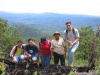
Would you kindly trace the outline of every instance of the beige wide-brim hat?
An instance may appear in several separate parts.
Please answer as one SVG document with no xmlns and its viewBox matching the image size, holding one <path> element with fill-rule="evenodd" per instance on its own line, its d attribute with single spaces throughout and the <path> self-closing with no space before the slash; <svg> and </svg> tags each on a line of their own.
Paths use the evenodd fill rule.
<svg viewBox="0 0 100 75">
<path fill-rule="evenodd" d="M 56 34 L 60 35 L 60 34 L 57 30 L 56 33 L 55 31 L 53 35 L 55 36 Z"/>
</svg>

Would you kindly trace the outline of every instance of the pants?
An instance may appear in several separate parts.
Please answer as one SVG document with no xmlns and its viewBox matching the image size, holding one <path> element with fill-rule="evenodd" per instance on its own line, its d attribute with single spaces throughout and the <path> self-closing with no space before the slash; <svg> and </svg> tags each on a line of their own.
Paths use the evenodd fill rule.
<svg viewBox="0 0 100 75">
<path fill-rule="evenodd" d="M 68 50 L 68 65 L 72 64 L 74 55 L 74 53 L 77 49 L 79 45 L 79 43 L 77 43 L 73 45 L 71 49 L 70 47 Z"/>
<path fill-rule="evenodd" d="M 62 66 L 65 66 L 65 59 L 64 55 L 58 54 L 56 52 L 52 53 L 54 54 L 54 64 L 57 65 L 59 61 L 60 58 L 60 62 Z"/>
<path fill-rule="evenodd" d="M 47 66 L 48 65 L 50 65 L 50 54 L 44 55 L 45 54 L 40 54 L 41 61 L 42 67 L 43 68 Z"/>
</svg>

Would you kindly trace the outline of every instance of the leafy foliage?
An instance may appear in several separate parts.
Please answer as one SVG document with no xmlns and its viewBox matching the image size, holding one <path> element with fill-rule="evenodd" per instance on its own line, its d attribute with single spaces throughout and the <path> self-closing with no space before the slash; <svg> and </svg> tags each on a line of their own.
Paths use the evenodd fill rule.
<svg viewBox="0 0 100 75">
<path fill-rule="evenodd" d="M 35 28 L 23 25 L 13 25 L 12 27 L 13 29 L 18 31 L 20 33 L 20 37 L 26 39 L 30 38 L 37 39 L 38 39 L 42 36 L 50 36 L 45 32 L 44 32 L 41 30 L 39 30 Z"/>
<path fill-rule="evenodd" d="M 83 60 L 88 59 L 89 54 L 91 49 L 92 42 L 94 37 L 94 32 L 92 27 L 90 26 L 88 26 L 84 27 L 86 26 L 79 28 L 80 36 L 80 43 L 79 47 L 77 51 L 77 55 L 76 58 L 79 59 L 85 59 Z"/>
<path fill-rule="evenodd" d="M 9 53 L 11 49 L 11 48 L 16 42 L 19 38 L 20 40 L 18 32 L 15 30 L 11 30 L 11 27 L 8 26 L 7 21 L 8 20 L 4 20 L 0 18 L 0 52 L 3 52 L 3 56 L 7 56 L 6 57 L 10 55 L 6 53 Z"/>
<path fill-rule="evenodd" d="M 1 63 L 0 61 L 0 71 L 4 72 L 5 71 L 5 67 L 4 63 Z"/>
</svg>

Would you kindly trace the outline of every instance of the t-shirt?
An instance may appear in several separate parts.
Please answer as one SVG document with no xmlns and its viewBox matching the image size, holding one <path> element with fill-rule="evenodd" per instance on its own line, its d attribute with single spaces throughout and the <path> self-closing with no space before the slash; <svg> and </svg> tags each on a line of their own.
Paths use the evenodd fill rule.
<svg viewBox="0 0 100 75">
<path fill-rule="evenodd" d="M 65 30 L 63 35 L 64 41 L 67 37 L 68 40 L 74 42 L 76 39 L 76 37 L 79 37 L 79 33 L 77 29 L 75 27 L 74 29 L 75 33 L 74 35 L 72 30 L 67 32 L 69 33 L 67 34 L 66 35 L 66 30 Z"/>
<path fill-rule="evenodd" d="M 39 52 L 38 47 L 35 45 L 31 46 L 28 44 L 26 45 L 25 46 L 25 51 L 26 51 L 30 54 L 34 54 Z"/>
<path fill-rule="evenodd" d="M 51 48 L 55 49 L 52 51 L 55 52 L 59 54 L 65 54 L 64 47 L 66 46 L 64 41 L 63 38 L 60 38 L 58 41 L 54 39 L 51 41 Z"/>
<path fill-rule="evenodd" d="M 51 42 L 49 40 L 45 40 L 47 41 L 43 44 L 40 42 L 39 41 L 40 53 L 43 54 L 50 54 L 50 50 Z"/>
<path fill-rule="evenodd" d="M 22 54 L 22 48 L 17 47 L 17 49 L 14 55 L 14 56 Z"/>
<path fill-rule="evenodd" d="M 23 52 L 24 46 L 22 45 L 20 49 L 17 45 L 13 47 L 10 53 L 11 58 L 13 56 L 14 56 L 22 54 L 24 54 L 24 50 Z"/>
</svg>

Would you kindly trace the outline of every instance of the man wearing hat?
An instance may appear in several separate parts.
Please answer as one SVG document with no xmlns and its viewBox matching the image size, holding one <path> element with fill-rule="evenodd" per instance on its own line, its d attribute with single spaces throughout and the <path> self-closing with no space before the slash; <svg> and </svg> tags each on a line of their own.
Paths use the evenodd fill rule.
<svg viewBox="0 0 100 75">
<path fill-rule="evenodd" d="M 51 53 L 54 57 L 54 64 L 57 65 L 59 61 L 60 58 L 61 65 L 65 66 L 65 62 L 66 52 L 66 46 L 64 41 L 63 38 L 60 37 L 60 33 L 57 31 L 53 34 L 54 38 L 51 42 Z"/>
<path fill-rule="evenodd" d="M 39 49 L 40 53 L 39 51 L 41 60 L 42 68 L 43 68 L 47 66 L 48 65 L 50 65 L 50 54 L 51 56 L 50 48 L 51 44 L 50 40 L 47 40 L 45 36 L 44 36 L 40 38 L 39 45 Z"/>
</svg>

